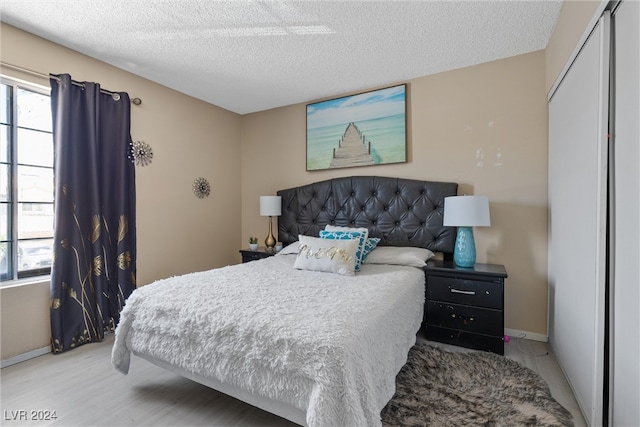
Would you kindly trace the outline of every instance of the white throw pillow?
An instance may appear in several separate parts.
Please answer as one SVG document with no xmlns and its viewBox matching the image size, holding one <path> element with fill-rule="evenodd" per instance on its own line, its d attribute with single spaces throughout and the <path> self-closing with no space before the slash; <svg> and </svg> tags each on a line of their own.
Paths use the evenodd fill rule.
<svg viewBox="0 0 640 427">
<path fill-rule="evenodd" d="M 435 256 L 433 252 L 425 248 L 409 247 L 379 246 L 372 250 L 368 255 L 364 261 L 365 264 L 387 264 L 411 266 L 421 268 L 425 266 L 427 260 Z"/>
<path fill-rule="evenodd" d="M 330 239 L 324 239 L 308 236 L 299 235 L 299 252 L 294 263 L 294 268 L 304 270 L 331 272 L 351 276 L 355 275 L 356 252 L 358 248 L 359 240 L 357 239 L 344 240 Z"/>
<path fill-rule="evenodd" d="M 364 256 L 364 249 L 367 239 L 367 231 L 334 231 L 320 230 L 319 238 L 328 239 L 345 240 L 358 239 L 358 248 L 356 252 L 356 259 L 355 270 L 356 272 L 360 271 L 360 267 Z"/>
<path fill-rule="evenodd" d="M 360 240 L 358 249 L 356 253 L 356 263 L 355 270 L 356 272 L 360 271 L 360 267 L 364 258 L 365 258 L 369 251 L 365 251 L 365 246 L 368 239 L 368 229 L 363 227 L 355 228 L 357 227 L 346 227 L 327 224 L 324 229 L 320 231 L 319 236 L 323 238 L 344 239 L 359 238 Z"/>
<path fill-rule="evenodd" d="M 366 242 L 363 251 L 362 260 L 377 246 L 381 239 L 374 237 L 368 237 L 369 230 L 363 227 L 359 228 L 344 227 L 327 224 L 324 230 L 327 231 L 358 231 L 366 233 Z"/>
</svg>

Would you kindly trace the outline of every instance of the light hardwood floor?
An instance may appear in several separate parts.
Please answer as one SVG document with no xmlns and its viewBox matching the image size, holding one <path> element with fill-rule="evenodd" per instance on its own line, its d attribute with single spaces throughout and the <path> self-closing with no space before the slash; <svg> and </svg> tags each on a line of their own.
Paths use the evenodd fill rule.
<svg viewBox="0 0 640 427">
<path fill-rule="evenodd" d="M 294 426 L 290 422 L 169 372 L 139 358 L 133 356 L 129 374 L 125 376 L 116 372 L 109 361 L 114 336 L 108 336 L 103 343 L 92 343 L 60 355 L 45 355 L 0 370 L 2 426 L 43 426 L 47 425 L 68 426 Z M 545 343 L 513 338 L 505 347 L 505 355 L 538 372 L 547 382 L 556 400 L 573 413 L 576 426 L 584 426 L 585 422 L 572 393 L 553 356 L 547 353 L 548 349 Z M 56 420 L 32 419 L 48 415 L 46 411 L 55 411 Z"/>
</svg>

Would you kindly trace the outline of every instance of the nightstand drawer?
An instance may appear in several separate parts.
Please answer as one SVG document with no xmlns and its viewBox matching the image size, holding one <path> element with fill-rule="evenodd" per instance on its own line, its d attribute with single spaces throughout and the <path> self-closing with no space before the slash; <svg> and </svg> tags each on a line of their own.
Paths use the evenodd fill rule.
<svg viewBox="0 0 640 427">
<path fill-rule="evenodd" d="M 503 317 L 503 311 L 491 309 L 432 301 L 428 301 L 427 308 L 426 320 L 428 327 L 432 325 L 465 331 L 496 336 L 500 336 L 504 334 Z"/>
<path fill-rule="evenodd" d="M 503 285 L 502 281 L 485 281 L 443 277 L 429 275 L 427 281 L 427 299 L 469 305 L 499 309 L 503 308 Z"/>
<path fill-rule="evenodd" d="M 242 254 L 243 258 L 243 262 L 247 262 L 261 259 L 264 257 L 259 253 L 255 252 L 256 253 L 244 253 Z"/>
<path fill-rule="evenodd" d="M 261 249 L 256 251 L 246 250 L 240 250 L 242 257 L 242 262 L 244 263 L 252 261 L 258 260 L 269 257 L 275 255 L 275 252 L 265 250 Z"/>
<path fill-rule="evenodd" d="M 467 332 L 428 325 L 426 329 L 426 336 L 428 340 L 436 341 L 459 346 L 493 352 L 504 356 L 504 342 L 502 338 L 479 334 L 475 334 Z"/>
</svg>

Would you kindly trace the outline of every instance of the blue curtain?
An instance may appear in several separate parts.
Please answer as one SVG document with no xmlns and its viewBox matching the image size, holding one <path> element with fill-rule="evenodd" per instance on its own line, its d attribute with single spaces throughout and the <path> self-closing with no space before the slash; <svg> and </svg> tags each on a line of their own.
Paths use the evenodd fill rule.
<svg viewBox="0 0 640 427">
<path fill-rule="evenodd" d="M 102 341 L 105 332 L 114 330 L 126 299 L 136 287 L 135 168 L 130 159 L 130 101 L 127 92 L 105 93 L 98 84 L 89 82 L 75 83 L 68 74 L 51 77 L 51 96 L 53 121 L 55 185 L 54 257 L 51 275 L 51 307 L 52 351 L 59 353 L 89 342 Z"/>
</svg>

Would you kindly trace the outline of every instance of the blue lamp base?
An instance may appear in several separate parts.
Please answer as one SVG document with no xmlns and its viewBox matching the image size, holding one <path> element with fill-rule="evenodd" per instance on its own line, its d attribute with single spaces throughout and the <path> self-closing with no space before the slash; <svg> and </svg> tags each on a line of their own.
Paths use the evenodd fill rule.
<svg viewBox="0 0 640 427">
<path fill-rule="evenodd" d="M 476 256 L 475 242 L 473 234 L 472 227 L 458 227 L 457 236 L 454 249 L 454 261 L 457 266 L 467 268 L 475 266 Z"/>
</svg>

